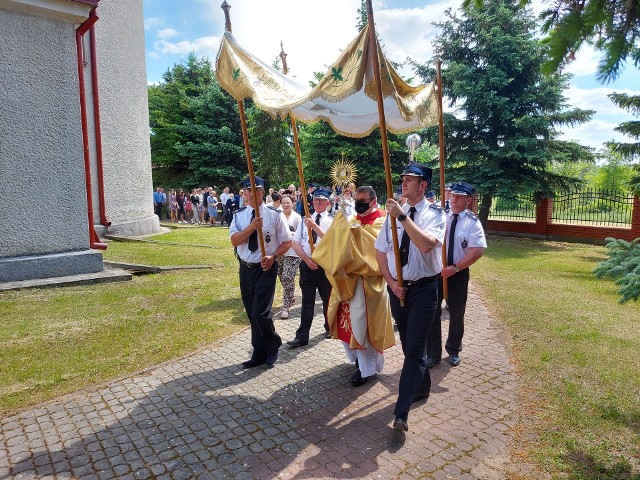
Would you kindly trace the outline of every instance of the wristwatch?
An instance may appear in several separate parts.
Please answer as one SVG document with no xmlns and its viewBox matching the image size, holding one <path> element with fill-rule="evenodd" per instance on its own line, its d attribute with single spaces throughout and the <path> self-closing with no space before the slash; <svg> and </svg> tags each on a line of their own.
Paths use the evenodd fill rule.
<svg viewBox="0 0 640 480">
<path fill-rule="evenodd" d="M 459 267 L 456 267 L 458 266 L 454 263 L 452 266 L 455 273 L 458 273 L 460 271 Z"/>
<path fill-rule="evenodd" d="M 407 219 L 407 215 L 403 214 L 402 214 L 397 217 L 397 220 L 401 222 L 406 220 Z"/>
</svg>

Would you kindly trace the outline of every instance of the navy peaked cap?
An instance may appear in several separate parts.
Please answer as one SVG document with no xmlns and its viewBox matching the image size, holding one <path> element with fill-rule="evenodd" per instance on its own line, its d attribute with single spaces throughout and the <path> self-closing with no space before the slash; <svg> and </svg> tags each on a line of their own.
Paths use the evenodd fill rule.
<svg viewBox="0 0 640 480">
<path fill-rule="evenodd" d="M 432 174 L 432 169 L 418 162 L 411 161 L 405 168 L 401 175 L 402 176 L 415 176 L 420 177 L 424 180 L 429 184 L 431 184 Z"/>
<path fill-rule="evenodd" d="M 255 184 L 256 184 L 256 188 L 260 188 L 265 189 L 265 180 L 260 177 L 256 176 L 254 176 Z M 251 184 L 249 176 L 242 181 L 240 185 L 242 189 L 247 189 L 251 188 Z"/>
<path fill-rule="evenodd" d="M 329 200 L 332 194 L 331 190 L 323 187 L 317 187 L 312 194 L 314 198 L 321 198 Z"/>
<path fill-rule="evenodd" d="M 452 188 L 451 189 L 453 194 L 458 194 L 472 196 L 475 192 L 475 188 L 470 184 L 464 181 L 459 181 L 452 184 Z"/>
</svg>

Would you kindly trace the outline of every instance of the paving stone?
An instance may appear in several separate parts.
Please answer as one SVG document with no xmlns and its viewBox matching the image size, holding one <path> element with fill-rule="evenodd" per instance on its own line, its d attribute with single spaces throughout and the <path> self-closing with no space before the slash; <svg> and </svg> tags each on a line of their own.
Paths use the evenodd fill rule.
<svg viewBox="0 0 640 480">
<path fill-rule="evenodd" d="M 279 360 L 274 369 L 257 368 L 243 371 L 239 365 L 250 353 L 250 330 L 246 330 L 207 349 L 87 393 L 68 396 L 63 403 L 46 405 L 0 420 L 0 478 L 61 474 L 60 478 L 203 478 L 235 478 L 239 479 L 340 477 L 347 478 L 444 478 L 469 479 L 479 467 L 490 480 L 506 478 L 495 458 L 509 459 L 508 442 L 517 407 L 517 379 L 500 338 L 500 329 L 471 287 L 465 325 L 465 348 L 460 366 L 452 369 L 444 362 L 431 370 L 433 387 L 430 398 L 411 409 L 409 421 L 410 431 L 400 439 L 391 428 L 402 358 L 400 343 L 385 352 L 385 371 L 362 388 L 352 389 L 348 380 L 354 367 L 347 363 L 341 342 L 322 339 L 321 304 L 316 302 L 316 316 L 309 345 L 301 350 L 281 350 Z M 298 321 L 276 321 L 276 327 L 283 339 L 293 338 Z"/>
</svg>

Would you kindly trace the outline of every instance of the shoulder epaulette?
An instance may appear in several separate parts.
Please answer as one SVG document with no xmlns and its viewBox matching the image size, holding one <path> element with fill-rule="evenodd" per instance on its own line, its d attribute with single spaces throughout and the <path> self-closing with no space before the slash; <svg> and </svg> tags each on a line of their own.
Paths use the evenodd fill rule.
<svg viewBox="0 0 640 480">
<path fill-rule="evenodd" d="M 478 217 L 470 210 L 467 209 L 467 216 L 474 221 L 478 221 Z"/>
<path fill-rule="evenodd" d="M 328 216 L 332 218 L 336 215 L 333 213 L 328 213 Z"/>
<path fill-rule="evenodd" d="M 440 212 L 444 212 L 444 210 L 441 206 L 434 203 L 433 204 L 429 204 L 429 208 L 431 208 L 435 209 Z"/>
<path fill-rule="evenodd" d="M 240 212 L 241 212 L 247 208 L 246 206 L 244 207 L 243 207 L 239 209 L 234 212 L 234 215 Z"/>
</svg>

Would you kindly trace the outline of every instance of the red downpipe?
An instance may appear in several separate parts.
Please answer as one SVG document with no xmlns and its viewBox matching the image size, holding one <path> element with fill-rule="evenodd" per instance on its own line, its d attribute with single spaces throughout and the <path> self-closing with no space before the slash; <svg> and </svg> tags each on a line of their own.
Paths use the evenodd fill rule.
<svg viewBox="0 0 640 480">
<path fill-rule="evenodd" d="M 77 63 L 78 71 L 81 118 L 83 145 L 83 150 L 88 213 L 90 248 L 105 250 L 107 245 L 101 242 L 95 231 L 93 219 L 93 206 L 91 181 L 90 160 L 86 99 L 84 83 L 84 70 L 82 50 L 82 37 L 98 19 L 94 8 L 90 14 L 88 19 L 79 26 L 76 30 Z"/>
<path fill-rule="evenodd" d="M 100 221 L 102 225 L 107 227 L 111 224 L 106 215 L 106 211 L 104 189 L 104 177 L 102 148 L 101 127 L 99 103 L 98 88 L 97 53 L 96 49 L 95 27 L 95 22 L 90 28 L 91 71 L 92 77 L 92 91 L 95 133 L 96 151 L 96 156 L 99 202 L 99 211 Z"/>
</svg>

